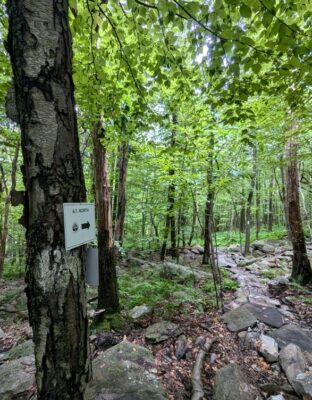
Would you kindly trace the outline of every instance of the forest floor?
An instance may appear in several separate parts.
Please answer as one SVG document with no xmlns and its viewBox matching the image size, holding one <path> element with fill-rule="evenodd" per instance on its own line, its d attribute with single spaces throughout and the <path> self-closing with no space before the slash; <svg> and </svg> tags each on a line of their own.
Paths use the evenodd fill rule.
<svg viewBox="0 0 312 400">
<path fill-rule="evenodd" d="M 203 387 L 206 399 L 212 399 L 216 371 L 231 363 L 239 364 L 258 388 L 267 383 L 276 383 L 277 387 L 287 384 L 287 380 L 274 363 L 269 363 L 258 353 L 257 349 L 245 345 L 235 332 L 230 332 L 223 319 L 224 312 L 237 307 L 243 291 L 247 289 L 249 296 L 261 295 L 271 300 L 277 300 L 290 321 L 312 331 L 312 305 L 311 288 L 304 288 L 279 278 L 289 275 L 291 264 L 291 251 L 287 246 L 280 247 L 277 254 L 267 253 L 256 250 L 248 257 L 242 257 L 234 245 L 230 249 L 218 249 L 218 258 L 220 266 L 224 271 L 223 276 L 223 307 L 216 308 L 212 281 L 204 283 L 200 280 L 178 279 L 171 270 L 168 277 L 168 269 L 163 275 L 155 272 L 158 256 L 154 253 L 132 253 L 127 256 L 119 268 L 120 298 L 128 312 L 132 307 L 148 303 L 154 311 L 138 320 L 130 320 L 121 328 L 104 333 L 91 328 L 91 336 L 93 357 L 109 347 L 125 339 L 148 348 L 154 355 L 157 368 L 157 374 L 164 387 L 170 400 L 190 399 L 192 391 L 192 371 L 197 354 L 207 338 L 217 338 L 206 357 L 202 373 Z M 0 280 L 0 364 L 2 354 L 15 346 L 32 338 L 32 331 L 28 324 L 23 279 Z M 146 328 L 163 319 L 176 323 L 183 335 L 178 338 L 172 337 L 159 343 L 152 344 L 145 339 Z M 202 250 L 198 245 L 181 251 L 179 263 L 188 267 L 193 271 L 208 271 L 201 267 Z M 182 357 L 177 350 L 182 337 L 184 342 Z M 293 393 L 284 395 L 286 399 L 297 399 Z M 95 289 L 89 289 L 89 298 L 94 297 Z M 268 396 L 262 391 L 263 399 Z M 251 281 L 251 293 L 248 285 Z"/>
</svg>

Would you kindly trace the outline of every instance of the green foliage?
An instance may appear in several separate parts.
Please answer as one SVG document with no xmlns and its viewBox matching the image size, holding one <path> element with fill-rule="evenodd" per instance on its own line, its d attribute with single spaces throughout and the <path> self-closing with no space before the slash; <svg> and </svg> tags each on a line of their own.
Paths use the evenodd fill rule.
<svg viewBox="0 0 312 400">
<path fill-rule="evenodd" d="M 121 303 L 124 310 L 129 310 L 138 305 L 146 304 L 152 307 L 157 314 L 178 311 L 181 305 L 187 303 L 191 303 L 195 308 L 195 310 L 202 312 L 206 304 L 210 301 L 208 297 L 204 295 L 202 291 L 198 288 L 191 286 L 191 283 L 185 284 L 178 283 L 172 280 L 160 278 L 159 273 L 151 271 L 133 270 L 132 268 L 131 273 L 125 273 L 120 276 L 118 282 L 119 286 Z"/>
<path fill-rule="evenodd" d="M 232 274 L 228 271 L 221 268 L 222 280 L 221 284 L 217 282 L 217 287 L 221 286 L 223 291 L 235 291 L 239 286 L 238 281 L 232 278 Z M 208 293 L 211 297 L 215 295 L 215 285 L 213 281 L 209 280 L 210 281 L 206 281 L 203 287 L 204 291 Z"/>
</svg>

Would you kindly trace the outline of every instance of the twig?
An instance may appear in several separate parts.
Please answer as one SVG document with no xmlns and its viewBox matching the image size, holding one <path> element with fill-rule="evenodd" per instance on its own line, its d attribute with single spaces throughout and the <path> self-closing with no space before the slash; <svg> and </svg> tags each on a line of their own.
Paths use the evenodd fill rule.
<svg viewBox="0 0 312 400">
<path fill-rule="evenodd" d="M 204 348 L 199 351 L 196 358 L 192 373 L 192 395 L 191 400 L 199 400 L 203 399 L 204 396 L 203 385 L 201 377 L 203 366 L 204 360 L 211 347 L 213 344 L 217 339 L 216 338 L 212 338 L 212 339 L 207 338 L 205 343 Z"/>
</svg>

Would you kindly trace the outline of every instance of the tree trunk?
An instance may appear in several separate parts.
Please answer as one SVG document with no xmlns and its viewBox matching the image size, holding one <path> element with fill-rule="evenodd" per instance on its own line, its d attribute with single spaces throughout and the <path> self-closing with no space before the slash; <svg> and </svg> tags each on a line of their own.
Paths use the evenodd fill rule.
<svg viewBox="0 0 312 400">
<path fill-rule="evenodd" d="M 240 233 L 241 233 L 245 232 L 246 222 L 245 224 L 246 218 L 246 214 L 245 199 L 245 195 L 243 191 L 241 195 L 242 199 L 240 209 L 239 227 L 239 229 Z"/>
<path fill-rule="evenodd" d="M 128 165 L 129 146 L 128 142 L 124 142 L 121 147 L 118 162 L 118 188 L 116 218 L 115 225 L 115 229 L 114 236 L 116 241 L 118 241 L 122 246 L 124 230 L 124 225 L 126 210 L 126 184 Z"/>
<path fill-rule="evenodd" d="M 256 239 L 258 240 L 261 227 L 260 212 L 261 211 L 260 208 L 261 201 L 260 196 L 260 175 L 258 172 L 256 179 Z"/>
<path fill-rule="evenodd" d="M 175 210 L 175 185 L 174 181 L 175 171 L 173 168 L 170 168 L 168 174 L 169 174 L 170 182 L 168 188 L 168 195 L 166 219 L 164 235 L 163 242 L 160 254 L 161 261 L 164 261 L 169 233 L 170 231 L 172 258 L 176 258 L 177 254 L 176 235 Z M 173 151 L 175 147 L 176 141 L 176 134 L 175 130 L 172 130 L 170 145 L 170 147 Z M 172 119 L 174 125 L 178 124 L 177 123 L 177 118 L 175 114 L 173 114 Z"/>
<path fill-rule="evenodd" d="M 3 216 L 3 220 L 0 233 L 0 278 L 2 277 L 4 269 L 4 263 L 6 252 L 6 244 L 8 232 L 9 224 L 9 214 L 11 202 L 11 193 L 15 191 L 16 185 L 16 174 L 18 157 L 20 144 L 18 141 L 15 148 L 15 153 L 12 161 L 11 174 L 11 185 L 10 192 L 5 181 L 4 170 L 3 173 L 3 185 L 2 185 L 5 189 L 6 193 L 5 204 Z M 14 248 L 14 243 L 13 246 Z"/>
<path fill-rule="evenodd" d="M 212 229 L 213 223 L 213 215 L 214 199 L 213 176 L 213 172 L 214 142 L 214 138 L 212 134 L 211 135 L 209 142 L 208 162 L 207 175 L 207 185 L 208 189 L 206 202 L 205 215 L 204 238 L 204 245 L 203 264 L 210 264 L 213 266 L 214 262 L 213 239 L 212 235 L 214 230 Z"/>
<path fill-rule="evenodd" d="M 268 210 L 268 231 L 271 232 L 273 228 L 273 198 L 274 180 L 274 174 L 273 174 L 271 179 L 269 191 L 269 195 Z"/>
<path fill-rule="evenodd" d="M 297 158 L 297 144 L 294 138 L 290 138 L 286 144 L 285 155 L 287 160 L 286 173 L 286 200 L 289 222 L 290 236 L 293 248 L 293 260 L 292 273 L 291 275 L 293 279 L 304 285 L 312 281 L 312 272 L 310 263 L 307 254 L 306 246 L 300 211 L 299 186 Z"/>
<path fill-rule="evenodd" d="M 72 80 L 71 44 L 68 20 L 68 2 L 64 0 L 52 2 L 17 0 L 8 0 L 9 30 L 8 45 L 13 71 L 19 124 L 21 128 L 24 163 L 24 180 L 26 191 L 24 213 L 27 240 L 26 289 L 30 322 L 32 327 L 35 347 L 37 394 L 38 399 L 53 400 L 83 400 L 86 386 L 91 374 L 89 351 L 89 338 L 85 296 L 84 271 L 84 262 L 85 250 L 84 246 L 65 252 L 64 238 L 63 203 L 86 201 L 85 188 L 80 157 L 74 98 L 74 88 Z"/>
<path fill-rule="evenodd" d="M 247 201 L 246 213 L 246 217 L 245 238 L 245 242 L 244 255 L 246 256 L 250 251 L 250 247 L 251 225 L 251 210 L 254 191 L 256 180 L 257 171 L 256 148 L 254 148 L 253 153 L 253 169 L 250 179 L 251 177 L 250 184 L 250 188 Z"/>
<path fill-rule="evenodd" d="M 99 264 L 98 308 L 103 309 L 108 313 L 119 312 L 119 303 L 116 268 L 116 253 L 113 240 L 112 219 L 110 191 L 108 172 L 108 163 L 106 155 L 106 149 L 100 141 L 104 138 L 105 132 L 101 122 L 95 124 L 93 135 L 93 141 L 95 189 L 96 207 L 97 213 Z"/>
<path fill-rule="evenodd" d="M 192 218 L 191 231 L 188 242 L 188 245 L 191 246 L 193 239 L 195 231 L 196 220 L 197 216 L 197 207 L 195 198 L 193 198 L 193 205 Z"/>
</svg>

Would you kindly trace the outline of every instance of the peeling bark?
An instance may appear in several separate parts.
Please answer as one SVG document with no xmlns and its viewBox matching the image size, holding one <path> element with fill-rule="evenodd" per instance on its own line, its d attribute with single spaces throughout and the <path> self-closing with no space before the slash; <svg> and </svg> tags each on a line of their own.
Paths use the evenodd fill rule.
<svg viewBox="0 0 312 400">
<path fill-rule="evenodd" d="M 21 128 L 24 165 L 23 172 L 26 191 L 24 212 L 25 216 L 27 245 L 26 279 L 29 316 L 35 344 L 36 376 L 38 399 L 63 400 L 83 399 L 86 386 L 91 374 L 89 355 L 88 324 L 86 309 L 84 277 L 84 260 L 85 248 L 81 247 L 65 252 L 62 204 L 66 202 L 85 202 L 85 188 L 80 157 L 74 98 L 74 88 L 72 80 L 71 43 L 68 20 L 68 2 L 64 0 L 45 2 L 38 0 L 8 0 L 7 5 L 9 20 L 8 48 L 13 69 L 17 109 Z"/>
</svg>

